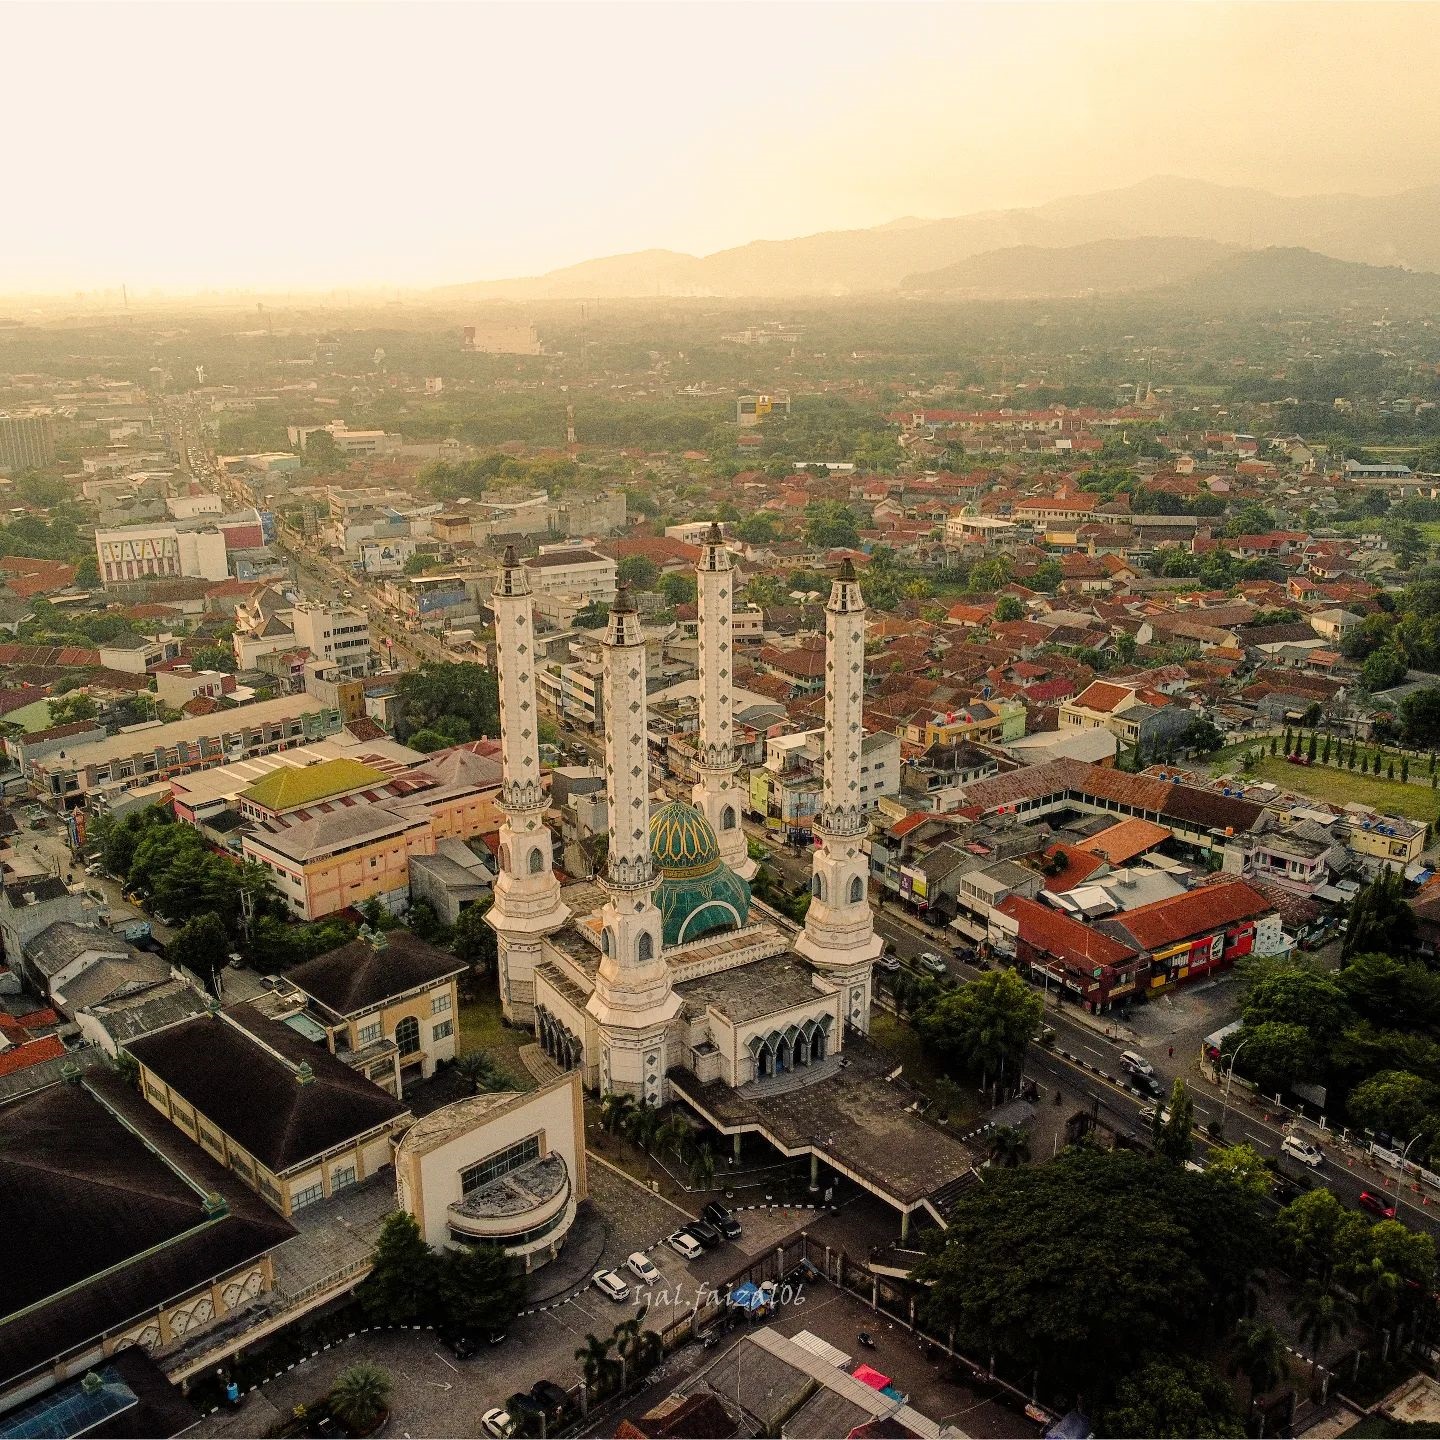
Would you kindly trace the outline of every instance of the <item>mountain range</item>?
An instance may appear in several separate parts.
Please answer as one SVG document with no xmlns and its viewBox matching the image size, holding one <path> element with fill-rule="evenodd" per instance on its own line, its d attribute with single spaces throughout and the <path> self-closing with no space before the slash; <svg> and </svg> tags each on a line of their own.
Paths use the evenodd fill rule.
<svg viewBox="0 0 1440 1440">
<path fill-rule="evenodd" d="M 1060 199 L 1030 208 L 979 212 L 941 220 L 902 219 L 875 228 L 828 232 L 787 240 L 762 240 L 699 257 L 669 250 L 648 250 L 586 261 L 541 275 L 450 286 L 436 293 L 450 299 L 541 299 L 872 295 L 899 291 L 915 280 L 932 289 L 937 273 L 985 257 L 960 289 L 982 290 L 999 299 L 1024 294 L 1148 289 L 1190 279 L 1224 262 L 1228 250 L 1304 250 L 1357 265 L 1440 272 L 1440 184 L 1377 197 L 1338 194 L 1286 197 L 1259 190 L 1164 176 L 1124 188 Z M 1028 290 L 1046 257 L 1036 255 L 1028 265 L 1013 255 L 1016 250 L 1059 252 L 1116 241 L 1145 242 L 1128 252 L 1131 263 L 1141 265 L 1140 284 L 1123 281 L 1124 251 L 1050 257 L 1073 278 L 1092 272 L 1106 278 L 1098 285 L 1041 281 L 1042 291 Z M 1000 282 L 1011 268 L 1019 278 L 1013 289 Z"/>
</svg>

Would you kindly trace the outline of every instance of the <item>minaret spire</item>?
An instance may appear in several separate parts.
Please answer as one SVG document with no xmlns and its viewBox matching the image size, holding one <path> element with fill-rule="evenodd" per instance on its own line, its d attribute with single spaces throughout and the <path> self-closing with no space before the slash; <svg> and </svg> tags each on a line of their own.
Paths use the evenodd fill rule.
<svg viewBox="0 0 1440 1440">
<path fill-rule="evenodd" d="M 587 1007 L 607 1035 L 601 1050 L 600 1090 L 629 1093 L 656 1106 L 664 1099 L 666 1060 L 665 1028 L 680 1008 L 680 997 L 672 992 L 668 965 L 662 953 L 662 918 L 653 898 L 657 880 L 650 851 L 650 787 L 648 758 L 645 643 L 628 585 L 619 586 L 602 644 L 605 697 L 605 763 L 609 817 L 609 846 L 604 884 L 608 897 L 601 911 L 602 958 Z"/>
<path fill-rule="evenodd" d="M 532 599 L 527 572 L 509 545 L 491 598 L 495 621 L 502 747 L 502 772 L 499 868 L 492 905 L 485 918 L 496 932 L 502 1006 L 507 1019 L 528 1024 L 533 1018 L 533 974 L 544 936 L 556 931 L 569 919 L 553 869 L 552 836 L 543 819 L 548 800 L 539 765 Z"/>
<path fill-rule="evenodd" d="M 718 523 L 712 523 L 697 563 L 699 707 L 698 763 L 700 776 L 692 791 L 693 804 L 705 815 L 717 837 L 722 860 L 745 879 L 752 878 L 758 867 L 749 857 L 741 816 L 743 806 L 734 782 L 738 767 L 733 740 L 733 572 L 730 555 Z"/>
<path fill-rule="evenodd" d="M 868 861 L 862 847 L 868 826 L 860 796 L 864 684 L 865 602 L 850 559 L 844 560 L 837 575 L 826 608 L 826 676 L 824 746 L 824 782 L 821 807 L 813 827 L 820 842 L 813 859 L 811 902 L 796 950 L 847 992 L 846 1023 L 863 1033 L 868 1031 L 873 963 L 884 947 L 875 932 L 868 894 Z"/>
</svg>

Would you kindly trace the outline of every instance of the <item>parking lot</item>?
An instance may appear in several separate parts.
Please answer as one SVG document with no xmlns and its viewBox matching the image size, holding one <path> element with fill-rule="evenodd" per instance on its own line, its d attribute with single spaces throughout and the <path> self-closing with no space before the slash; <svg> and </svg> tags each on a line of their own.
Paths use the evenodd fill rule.
<svg viewBox="0 0 1440 1440">
<path fill-rule="evenodd" d="M 516 1319 L 505 1342 L 458 1362 L 429 1329 L 362 1332 L 305 1361 L 249 1394 L 237 1411 L 222 1411 L 202 1422 L 196 1434 L 234 1436 L 264 1434 L 298 1405 L 322 1398 L 341 1369 L 363 1358 L 384 1367 L 394 1382 L 388 1435 L 476 1435 L 479 1416 L 542 1378 L 570 1388 L 582 1375 L 575 1354 L 591 1332 L 602 1339 L 644 1307 L 646 1328 L 662 1329 L 743 1266 L 804 1225 L 812 1212 L 782 1208 L 738 1211 L 744 1234 L 691 1262 L 684 1261 L 663 1242 L 690 1217 L 662 1197 L 592 1156 L 589 1171 L 591 1198 L 605 1234 L 599 1264 L 620 1271 L 631 1290 L 625 1302 L 612 1302 L 587 1285 L 540 1301 L 542 1308 Z M 627 1255 L 636 1250 L 646 1251 L 662 1277 L 660 1283 L 643 1287 L 623 1268 Z M 538 1295 L 550 1295 L 546 1271 L 540 1270 L 532 1287 Z"/>
</svg>

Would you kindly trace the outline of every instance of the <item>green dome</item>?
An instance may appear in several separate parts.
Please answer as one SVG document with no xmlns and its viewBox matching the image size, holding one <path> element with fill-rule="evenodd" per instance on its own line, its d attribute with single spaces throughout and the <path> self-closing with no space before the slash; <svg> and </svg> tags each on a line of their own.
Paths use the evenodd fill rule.
<svg viewBox="0 0 1440 1440">
<path fill-rule="evenodd" d="M 717 839 L 709 821 L 694 807 L 681 801 L 669 801 L 652 814 L 649 833 L 652 859 L 662 878 L 654 899 L 661 912 L 663 941 L 666 947 L 688 942 L 716 930 L 737 928 L 746 924 L 751 896 L 748 884 L 721 861 Z"/>
</svg>

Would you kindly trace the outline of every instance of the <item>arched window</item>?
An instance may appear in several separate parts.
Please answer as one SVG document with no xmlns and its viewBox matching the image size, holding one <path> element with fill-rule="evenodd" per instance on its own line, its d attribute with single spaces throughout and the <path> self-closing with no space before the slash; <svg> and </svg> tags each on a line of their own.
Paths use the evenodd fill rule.
<svg viewBox="0 0 1440 1440">
<path fill-rule="evenodd" d="M 414 1017 L 406 1017 L 397 1024 L 394 1036 L 400 1056 L 404 1057 L 417 1053 L 420 1048 L 420 1033 L 418 1020 Z"/>
<path fill-rule="evenodd" d="M 639 938 L 637 952 L 639 961 L 644 962 L 653 960 L 654 950 L 653 938 L 649 932 L 643 932 Z"/>
<path fill-rule="evenodd" d="M 608 956 L 613 953 L 613 937 L 611 929 L 606 926 L 602 931 L 602 953 Z"/>
<path fill-rule="evenodd" d="M 721 828 L 724 830 L 730 830 L 735 828 L 736 822 L 736 813 L 733 807 L 727 805 L 722 809 L 721 818 Z"/>
<path fill-rule="evenodd" d="M 864 900 L 864 882 L 859 876 L 852 878 L 849 889 L 849 898 L 851 903 L 858 903 Z"/>
<path fill-rule="evenodd" d="M 531 850 L 529 857 L 529 870 L 532 875 L 539 874 L 544 870 L 544 861 L 541 849 L 537 847 Z"/>
<path fill-rule="evenodd" d="M 811 888 L 811 893 L 813 898 L 824 901 L 824 885 L 822 877 L 818 873 L 812 875 Z"/>
</svg>

